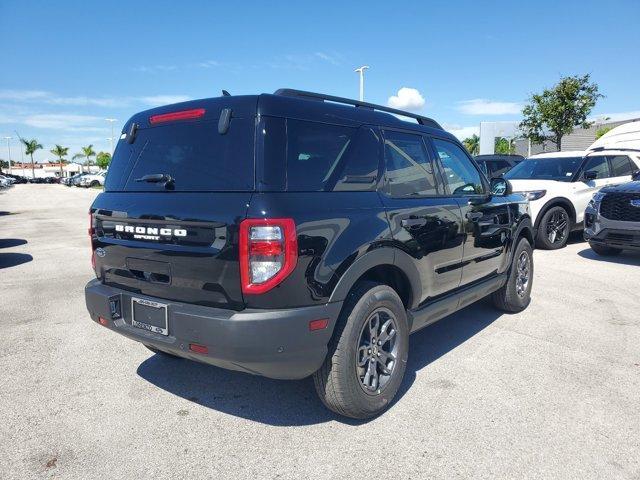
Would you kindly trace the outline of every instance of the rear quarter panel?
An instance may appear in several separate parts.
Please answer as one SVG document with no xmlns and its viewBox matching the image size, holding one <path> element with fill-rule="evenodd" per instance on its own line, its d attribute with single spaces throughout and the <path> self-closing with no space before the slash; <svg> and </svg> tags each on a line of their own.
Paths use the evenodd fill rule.
<svg viewBox="0 0 640 480">
<path fill-rule="evenodd" d="M 276 288 L 260 295 L 245 295 L 244 298 L 248 308 L 287 308 L 326 303 L 342 275 L 359 258 L 367 252 L 389 244 L 391 236 L 385 212 L 377 192 L 288 192 L 284 193 L 262 193 L 254 194 L 247 214 L 247 218 L 294 218 L 298 241 L 298 262 L 294 271 Z"/>
</svg>

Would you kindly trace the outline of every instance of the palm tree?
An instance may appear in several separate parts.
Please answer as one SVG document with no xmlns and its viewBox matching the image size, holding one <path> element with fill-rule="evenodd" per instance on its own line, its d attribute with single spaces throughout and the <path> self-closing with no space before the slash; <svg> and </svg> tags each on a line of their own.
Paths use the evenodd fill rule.
<svg viewBox="0 0 640 480">
<path fill-rule="evenodd" d="M 91 161 L 91 157 L 96 155 L 96 152 L 92 149 L 93 145 L 91 144 L 90 146 L 84 147 L 81 148 L 82 152 L 78 153 L 73 156 L 73 159 L 86 158 L 85 164 L 90 165 Z M 81 169 L 84 174 L 84 172 L 83 167 L 81 165 Z"/>
<path fill-rule="evenodd" d="M 21 141 L 25 147 L 25 153 L 31 157 L 32 178 L 35 178 L 34 164 L 33 155 L 36 151 L 44 147 L 35 139 L 30 140 L 26 140 L 20 137 L 20 141 Z"/>
<path fill-rule="evenodd" d="M 464 146 L 465 146 L 471 155 L 477 155 L 479 152 L 480 139 L 478 135 L 474 134 L 472 136 L 465 139 L 463 141 Z"/>
<path fill-rule="evenodd" d="M 56 144 L 54 149 L 50 150 L 51 153 L 59 158 L 60 164 L 60 178 L 64 177 L 63 176 L 63 170 L 62 166 L 64 159 L 65 156 L 67 156 L 69 148 L 67 147 L 63 147 L 60 145 Z"/>
</svg>

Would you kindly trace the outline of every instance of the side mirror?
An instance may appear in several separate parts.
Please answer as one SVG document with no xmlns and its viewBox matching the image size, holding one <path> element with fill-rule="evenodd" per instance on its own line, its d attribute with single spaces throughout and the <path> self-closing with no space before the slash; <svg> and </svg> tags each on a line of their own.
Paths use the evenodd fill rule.
<svg viewBox="0 0 640 480">
<path fill-rule="evenodd" d="M 583 175 L 583 179 L 587 181 L 589 181 L 597 179 L 598 175 L 599 174 L 595 171 L 585 171 Z"/>
<path fill-rule="evenodd" d="M 491 179 L 490 190 L 492 195 L 499 196 L 506 196 L 510 195 L 513 191 L 512 185 L 507 179 L 500 177 Z"/>
<path fill-rule="evenodd" d="M 640 181 L 640 170 L 635 170 L 637 171 L 632 172 L 632 180 L 635 181 Z"/>
</svg>

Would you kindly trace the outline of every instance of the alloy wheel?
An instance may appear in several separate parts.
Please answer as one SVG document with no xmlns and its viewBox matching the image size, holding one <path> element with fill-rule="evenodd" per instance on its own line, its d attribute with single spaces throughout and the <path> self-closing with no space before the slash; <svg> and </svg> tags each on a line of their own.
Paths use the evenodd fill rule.
<svg viewBox="0 0 640 480">
<path fill-rule="evenodd" d="M 516 293 L 520 298 L 524 298 L 527 292 L 528 287 L 530 279 L 531 262 L 528 252 L 523 251 L 518 258 L 516 265 Z"/>
<path fill-rule="evenodd" d="M 360 385 L 367 394 L 374 395 L 379 394 L 385 387 L 389 381 L 395 369 L 398 352 L 397 328 L 396 319 L 393 313 L 385 308 L 379 308 L 372 313 L 364 324 L 359 337 L 358 347 L 356 351 L 356 372 Z"/>
<path fill-rule="evenodd" d="M 558 210 L 553 212 L 546 225 L 546 232 L 549 242 L 553 244 L 559 244 L 564 241 L 568 234 L 568 215 L 562 210 Z"/>
</svg>

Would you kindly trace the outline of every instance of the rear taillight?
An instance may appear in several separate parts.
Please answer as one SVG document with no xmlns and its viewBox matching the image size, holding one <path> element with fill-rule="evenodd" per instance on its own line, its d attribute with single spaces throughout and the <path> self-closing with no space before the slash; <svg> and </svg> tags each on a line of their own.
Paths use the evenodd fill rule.
<svg viewBox="0 0 640 480">
<path fill-rule="evenodd" d="M 90 211 L 89 216 L 89 224 L 88 233 L 90 242 L 91 254 L 91 261 L 92 267 L 94 271 L 96 270 L 95 257 L 95 252 L 93 246 L 94 223 L 94 217 L 92 213 Z"/>
<path fill-rule="evenodd" d="M 240 223 L 239 244 L 242 292 L 246 294 L 259 294 L 267 292 L 282 282 L 295 268 L 297 261 L 297 239 L 295 225 L 293 219 L 245 219 Z"/>
</svg>

